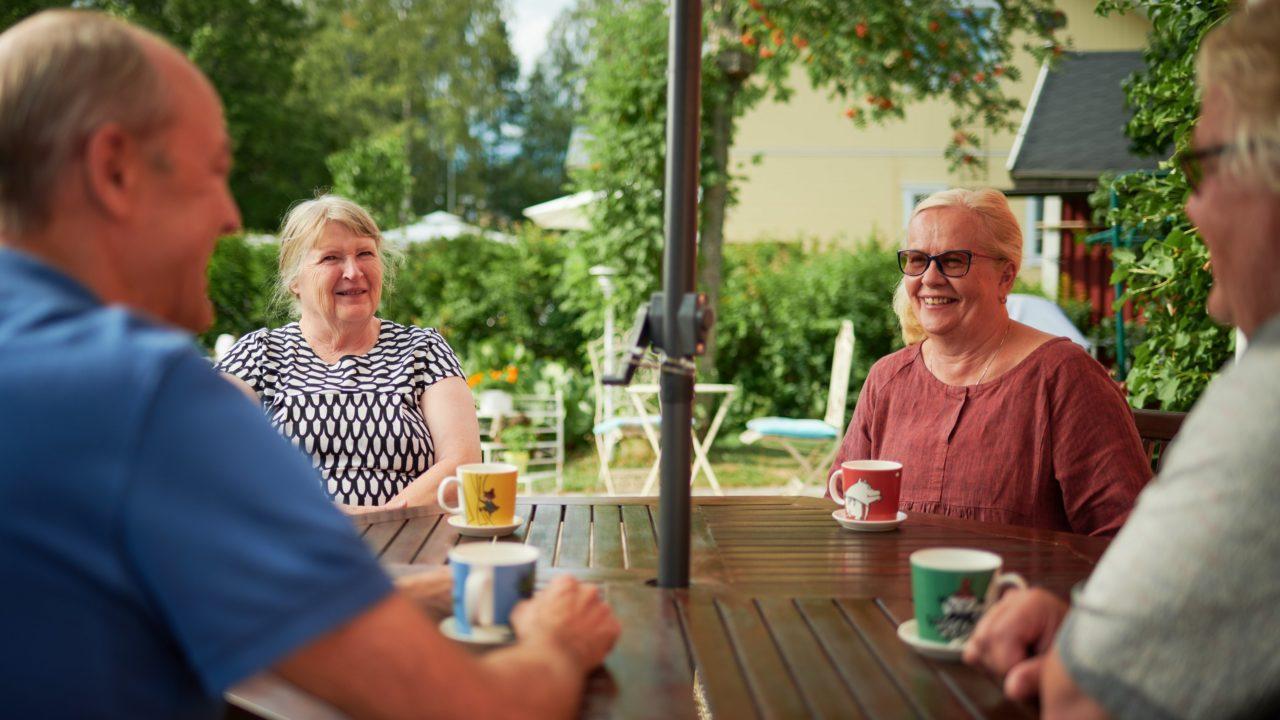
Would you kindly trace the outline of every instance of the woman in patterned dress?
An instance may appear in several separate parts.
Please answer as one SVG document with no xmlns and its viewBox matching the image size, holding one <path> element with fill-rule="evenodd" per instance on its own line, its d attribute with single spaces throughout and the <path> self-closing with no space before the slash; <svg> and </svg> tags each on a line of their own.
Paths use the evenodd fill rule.
<svg viewBox="0 0 1280 720">
<path fill-rule="evenodd" d="M 331 498 L 347 511 L 435 504 L 437 485 L 460 464 L 480 461 L 479 434 L 473 399 L 455 354 L 436 330 L 400 325 L 377 317 L 385 267 L 383 239 L 372 217 L 355 202 L 328 194 L 296 205 L 289 213 L 281 230 L 278 294 L 292 303 L 299 320 L 276 329 L 261 329 L 243 336 L 217 365 L 230 380 L 260 402 L 275 428 L 311 457 Z"/>
</svg>

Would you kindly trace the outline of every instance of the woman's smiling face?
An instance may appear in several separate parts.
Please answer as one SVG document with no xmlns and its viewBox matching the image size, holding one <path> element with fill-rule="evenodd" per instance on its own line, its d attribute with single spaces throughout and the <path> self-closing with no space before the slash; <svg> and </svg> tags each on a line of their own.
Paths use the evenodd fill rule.
<svg viewBox="0 0 1280 720">
<path fill-rule="evenodd" d="M 303 314 L 309 314 L 331 326 L 370 320 L 379 307 L 383 270 L 375 239 L 357 234 L 338 222 L 328 222 L 320 237 L 304 258 L 297 278 L 291 288 L 298 298 Z"/>
<path fill-rule="evenodd" d="M 909 226 L 907 249 L 935 255 L 954 250 L 966 250 L 974 253 L 969 271 L 963 277 L 949 277 L 942 274 L 934 260 L 921 276 L 905 276 L 904 283 L 908 297 L 924 331 L 930 336 L 947 335 L 954 333 L 982 335 L 979 331 L 986 325 L 1000 322 L 1005 315 L 1000 310 L 1000 298 L 1009 293 L 1013 280 L 1012 265 L 1008 262 L 978 256 L 991 254 L 979 239 L 987 230 L 980 217 L 975 213 L 961 207 L 941 207 L 924 210 L 915 215 Z"/>
</svg>

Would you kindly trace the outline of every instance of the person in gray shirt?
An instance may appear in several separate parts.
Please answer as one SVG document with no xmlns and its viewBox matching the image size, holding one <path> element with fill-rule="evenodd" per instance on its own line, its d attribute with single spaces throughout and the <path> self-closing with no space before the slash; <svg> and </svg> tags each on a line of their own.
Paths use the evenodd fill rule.
<svg viewBox="0 0 1280 720">
<path fill-rule="evenodd" d="M 1280 287 L 1274 276 L 1280 264 L 1280 43 L 1280 0 L 1263 0 L 1244 6 L 1203 40 L 1197 68 L 1203 103 L 1192 146 L 1182 165 L 1192 190 L 1186 209 L 1210 250 L 1214 281 L 1207 310 L 1218 321 L 1238 327 L 1250 341 L 1245 354 L 1210 385 L 1183 425 L 1158 478 L 1142 493 L 1133 513 L 1071 605 L 1042 589 L 1009 592 L 985 615 L 965 648 L 964 659 L 1003 677 L 1006 694 L 1018 699 L 1040 698 L 1045 717 L 1206 718 L 1280 716 L 1280 655 L 1273 646 L 1280 635 L 1280 534 L 1275 528 L 1280 502 Z"/>
</svg>

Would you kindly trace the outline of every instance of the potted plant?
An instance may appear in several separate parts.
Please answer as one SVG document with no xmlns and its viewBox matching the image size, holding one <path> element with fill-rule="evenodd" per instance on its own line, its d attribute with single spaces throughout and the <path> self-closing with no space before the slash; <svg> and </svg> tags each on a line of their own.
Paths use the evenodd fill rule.
<svg viewBox="0 0 1280 720">
<path fill-rule="evenodd" d="M 498 440 L 505 448 L 504 456 L 506 460 L 517 467 L 521 475 L 527 473 L 533 447 L 537 440 L 536 430 L 521 416 L 517 416 L 502 428 L 497 436 Z"/>
<path fill-rule="evenodd" d="M 519 377 L 519 371 L 513 364 L 502 368 L 473 374 L 467 378 L 468 385 L 476 395 L 480 414 L 494 417 L 514 414 L 515 410 L 513 392 Z"/>
</svg>

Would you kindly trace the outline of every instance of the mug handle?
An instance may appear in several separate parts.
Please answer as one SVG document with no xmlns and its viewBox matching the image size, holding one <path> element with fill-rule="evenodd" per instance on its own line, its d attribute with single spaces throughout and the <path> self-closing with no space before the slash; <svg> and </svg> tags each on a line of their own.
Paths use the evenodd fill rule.
<svg viewBox="0 0 1280 720">
<path fill-rule="evenodd" d="M 828 491 L 830 496 L 835 503 L 843 506 L 845 503 L 842 492 L 839 491 L 839 487 L 837 480 L 841 477 L 842 471 L 838 469 L 829 476 L 828 487 Z"/>
<path fill-rule="evenodd" d="M 437 502 L 440 507 L 451 514 L 458 514 L 462 512 L 461 498 L 462 494 L 461 485 L 459 478 L 455 476 L 445 477 L 438 487 L 437 494 Z M 459 505 L 452 507 L 446 504 L 444 491 L 450 482 L 454 483 L 458 485 L 458 497 Z"/>
<path fill-rule="evenodd" d="M 494 622 L 494 569 L 490 567 L 483 567 L 471 566 L 464 588 L 464 603 L 467 613 L 469 626 L 492 626 Z"/>
<path fill-rule="evenodd" d="M 988 587 L 985 600 L 983 606 L 984 610 L 989 609 L 1001 596 L 1004 590 L 1011 589 L 1025 589 L 1029 586 L 1020 574 L 999 572 Z"/>
</svg>

